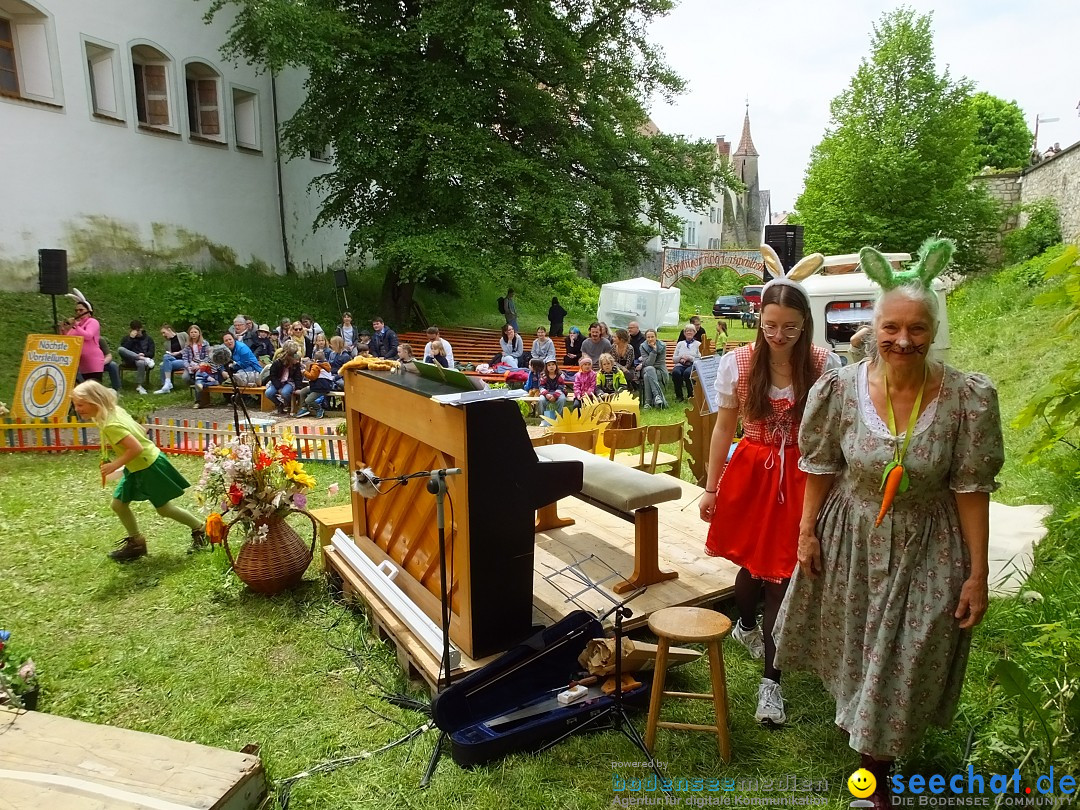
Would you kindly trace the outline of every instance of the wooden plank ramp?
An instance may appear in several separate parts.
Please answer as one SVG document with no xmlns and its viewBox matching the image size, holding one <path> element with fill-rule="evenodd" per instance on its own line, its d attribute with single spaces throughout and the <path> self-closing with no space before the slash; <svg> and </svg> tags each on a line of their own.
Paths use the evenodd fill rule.
<svg viewBox="0 0 1080 810">
<path fill-rule="evenodd" d="M 634 524 L 572 497 L 559 501 L 559 516 L 575 518 L 574 526 L 537 533 L 534 560 L 534 623 L 549 626 L 579 608 L 601 615 L 631 594 L 615 595 L 612 588 L 634 571 Z M 703 489 L 681 480 L 682 496 L 677 500 L 659 504 L 659 556 L 662 569 L 678 571 L 678 578 L 652 585 L 630 602 L 635 615 L 624 622 L 628 630 L 644 628 L 651 613 L 668 606 L 695 605 L 708 606 L 732 594 L 738 567 L 725 560 L 707 556 L 703 550 L 708 527 L 699 517 L 697 501 Z M 409 678 L 425 682 L 433 691 L 440 680 L 440 657 L 426 648 L 358 575 L 353 574 L 331 547 L 324 547 L 324 570 L 340 579 L 347 598 L 353 598 L 366 607 L 376 629 L 395 649 L 399 664 Z M 476 661 L 462 654 L 461 668 L 453 673 L 454 681 L 494 659 L 496 655 Z M 588 581 L 599 584 L 594 588 L 587 587 Z"/>
<path fill-rule="evenodd" d="M 20 712 L 0 707 L 0 805 L 6 810 L 36 810 L 43 808 L 133 810 L 138 807 L 147 810 L 246 810 L 259 807 L 267 795 L 267 781 L 261 760 L 255 756 L 104 725 L 98 725 L 40 712 Z"/>
</svg>

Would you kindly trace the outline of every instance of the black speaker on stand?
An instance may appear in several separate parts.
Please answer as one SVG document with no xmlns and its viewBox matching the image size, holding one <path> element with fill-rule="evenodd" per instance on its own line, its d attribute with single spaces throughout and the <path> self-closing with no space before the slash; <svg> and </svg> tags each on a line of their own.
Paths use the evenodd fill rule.
<svg viewBox="0 0 1080 810">
<path fill-rule="evenodd" d="M 52 295 L 52 303 L 54 327 L 54 333 L 59 333 L 56 300 L 56 295 L 66 295 L 68 291 L 68 275 L 66 251 L 61 249 L 39 249 L 39 293 Z"/>
<path fill-rule="evenodd" d="M 765 225 L 765 241 L 777 254 L 785 270 L 789 271 L 803 256 L 803 225 Z"/>
<path fill-rule="evenodd" d="M 337 290 L 341 290 L 345 303 L 345 310 L 350 309 L 348 301 L 346 289 L 349 284 L 348 279 L 347 270 L 343 269 L 333 270 L 336 296 Z"/>
</svg>

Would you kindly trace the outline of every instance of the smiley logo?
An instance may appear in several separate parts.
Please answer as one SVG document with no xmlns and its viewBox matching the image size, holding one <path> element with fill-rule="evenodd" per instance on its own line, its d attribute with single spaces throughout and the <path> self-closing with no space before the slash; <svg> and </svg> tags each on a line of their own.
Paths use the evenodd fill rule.
<svg viewBox="0 0 1080 810">
<path fill-rule="evenodd" d="M 847 782 L 849 790 L 856 798 L 864 799 L 870 796 L 874 791 L 876 787 L 876 779 L 870 771 L 861 767 L 850 775 Z"/>
</svg>

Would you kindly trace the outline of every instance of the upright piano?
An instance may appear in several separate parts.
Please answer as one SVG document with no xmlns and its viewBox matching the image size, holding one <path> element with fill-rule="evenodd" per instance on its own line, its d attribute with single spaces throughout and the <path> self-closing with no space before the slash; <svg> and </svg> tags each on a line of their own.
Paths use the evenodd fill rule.
<svg viewBox="0 0 1080 810">
<path fill-rule="evenodd" d="M 516 400 L 482 399 L 459 405 L 440 404 L 430 397 L 460 391 L 448 385 L 408 373 L 347 369 L 345 381 L 350 473 L 368 466 L 381 479 L 422 471 L 458 467 L 462 475 L 446 477 L 445 534 L 451 614 L 450 640 L 474 660 L 506 650 L 532 633 L 534 512 L 538 508 L 582 489 L 582 463 L 538 461 Z M 402 485 L 383 484 L 384 493 L 368 500 L 353 491 L 354 541 L 376 565 L 390 559 L 403 571 L 394 581 L 436 624 L 440 624 L 440 566 L 435 497 L 427 492 L 425 478 Z"/>
</svg>

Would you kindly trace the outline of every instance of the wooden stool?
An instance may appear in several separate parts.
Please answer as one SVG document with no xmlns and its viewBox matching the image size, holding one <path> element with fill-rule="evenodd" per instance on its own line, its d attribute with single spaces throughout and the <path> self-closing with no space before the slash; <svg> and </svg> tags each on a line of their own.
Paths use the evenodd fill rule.
<svg viewBox="0 0 1080 810">
<path fill-rule="evenodd" d="M 660 610 L 649 616 L 649 629 L 659 638 L 645 739 L 645 746 L 652 752 L 658 727 L 664 728 L 713 732 L 717 734 L 721 759 L 728 761 L 731 755 L 728 719 L 726 680 L 721 641 L 731 632 L 732 623 L 726 616 L 716 611 L 694 607 L 673 607 Z M 712 688 L 711 694 L 664 691 L 668 651 L 671 641 L 705 643 L 708 650 Z M 715 725 L 704 725 L 659 721 L 661 703 L 667 697 L 713 700 L 715 712 Z"/>
</svg>

